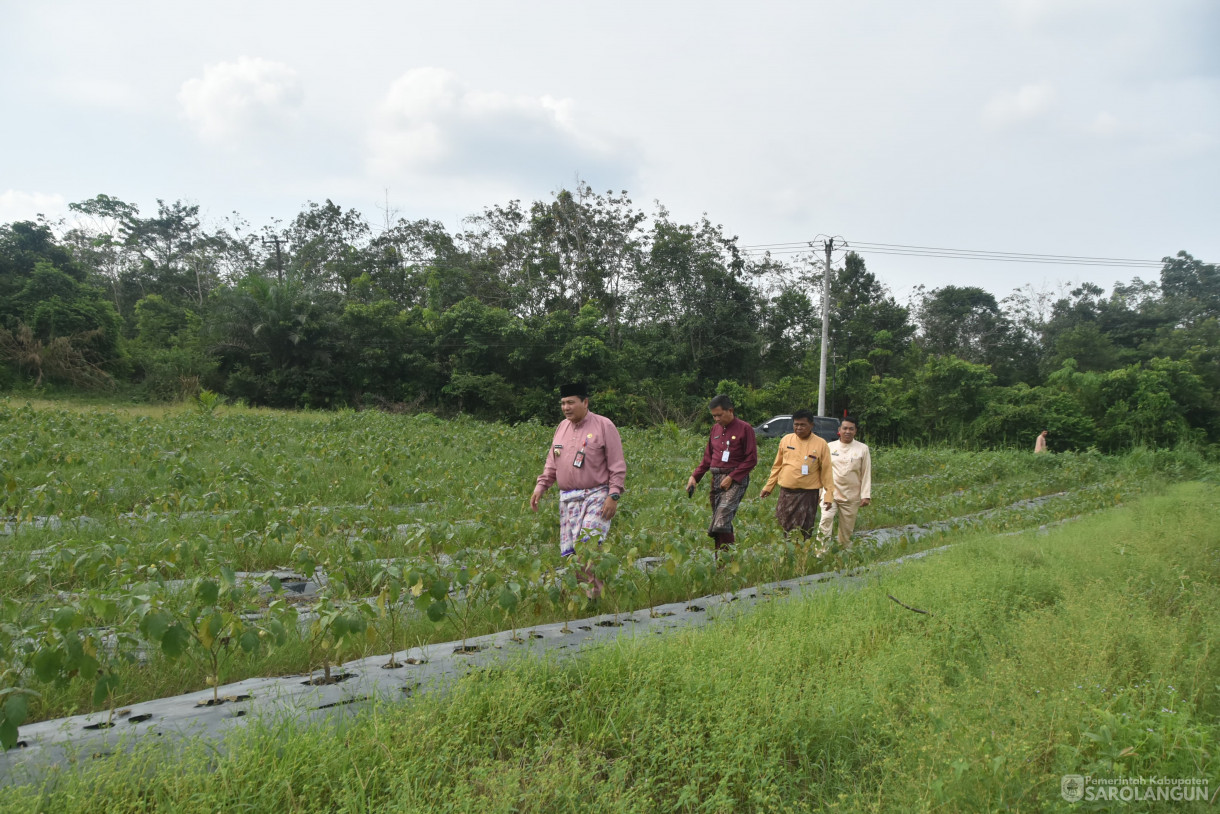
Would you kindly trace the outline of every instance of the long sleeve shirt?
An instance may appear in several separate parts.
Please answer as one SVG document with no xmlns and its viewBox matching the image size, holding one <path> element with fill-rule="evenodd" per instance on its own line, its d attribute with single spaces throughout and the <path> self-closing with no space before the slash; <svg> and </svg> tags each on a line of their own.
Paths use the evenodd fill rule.
<svg viewBox="0 0 1220 814">
<path fill-rule="evenodd" d="M 752 426 L 739 418 L 735 418 L 726 428 L 716 423 L 711 429 L 701 463 L 692 474 L 696 482 L 700 481 L 704 474 L 713 467 L 727 471 L 734 482 L 741 482 L 757 466 L 757 452 L 755 434 Z"/>
<path fill-rule="evenodd" d="M 795 432 L 782 437 L 764 490 L 773 490 L 777 483 L 781 488 L 808 490 L 825 490 L 825 502 L 829 502 L 834 489 L 833 469 L 827 441 L 811 433 L 807 439 L 801 440 Z"/>
<path fill-rule="evenodd" d="M 557 427 L 547 454 L 544 469 L 536 482 L 544 491 L 557 482 L 560 490 L 587 489 L 607 484 L 611 493 L 622 493 L 625 484 L 626 466 L 620 435 L 614 423 L 604 416 L 589 412 L 577 424 L 565 418 Z M 573 465 L 578 459 L 582 462 L 579 467 Z"/>
<path fill-rule="evenodd" d="M 837 440 L 828 445 L 833 466 L 834 490 L 835 501 L 852 502 L 871 498 L 871 460 L 869 448 L 863 443 L 856 441 L 846 445 Z"/>
</svg>

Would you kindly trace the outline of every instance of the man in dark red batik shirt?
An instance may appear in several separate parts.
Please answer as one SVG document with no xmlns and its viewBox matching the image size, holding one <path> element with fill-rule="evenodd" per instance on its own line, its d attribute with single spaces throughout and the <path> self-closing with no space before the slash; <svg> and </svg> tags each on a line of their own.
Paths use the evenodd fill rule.
<svg viewBox="0 0 1220 814">
<path fill-rule="evenodd" d="M 713 515 L 707 534 L 714 539 L 717 551 L 735 543 L 733 520 L 748 487 L 750 473 L 757 464 L 757 453 L 754 430 L 751 425 L 736 417 L 733 402 L 728 396 L 721 394 L 712 399 L 709 405 L 714 422 L 702 460 L 687 482 L 688 493 L 692 493 L 699 480 L 710 470 L 712 474 L 710 499 Z"/>
</svg>

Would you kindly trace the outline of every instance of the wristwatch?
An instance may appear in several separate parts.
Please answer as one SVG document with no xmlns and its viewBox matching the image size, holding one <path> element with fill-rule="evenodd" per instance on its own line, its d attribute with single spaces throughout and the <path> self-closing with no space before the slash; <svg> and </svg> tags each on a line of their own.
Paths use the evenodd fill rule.
<svg viewBox="0 0 1220 814">
<path fill-rule="evenodd" d="M 613 493 L 608 496 L 613 500 L 616 501 L 616 502 L 620 500 L 621 495 L 618 493 Z"/>
</svg>

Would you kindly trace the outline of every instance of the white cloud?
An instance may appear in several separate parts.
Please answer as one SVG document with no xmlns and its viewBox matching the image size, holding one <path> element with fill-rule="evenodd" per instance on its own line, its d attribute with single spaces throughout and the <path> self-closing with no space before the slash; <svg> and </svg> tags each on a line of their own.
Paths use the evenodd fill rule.
<svg viewBox="0 0 1220 814">
<path fill-rule="evenodd" d="M 369 138 L 369 168 L 376 173 L 424 175 L 490 175 L 522 177 L 549 174 L 570 177 L 572 173 L 611 168 L 617 173 L 623 173 L 621 151 L 577 126 L 572 100 L 507 94 L 469 89 L 455 74 L 443 69 L 426 67 L 410 70 L 392 83 L 376 112 Z"/>
<path fill-rule="evenodd" d="M 67 200 L 60 194 L 31 193 L 10 189 L 0 193 L 0 224 L 26 220 L 35 220 L 38 215 L 44 215 L 51 220 L 55 220 L 67 214 Z"/>
<path fill-rule="evenodd" d="M 223 142 L 271 131 L 292 123 L 299 111 L 303 98 L 302 86 L 295 70 L 281 63 L 243 56 L 234 61 L 208 65 L 201 78 L 192 78 L 182 84 L 178 97 L 184 116 L 195 125 L 200 136 L 210 141 Z"/>
<path fill-rule="evenodd" d="M 992 127 L 1003 128 L 1037 119 L 1045 115 L 1053 105 L 1055 97 L 1054 89 L 1049 85 L 1044 83 L 1035 85 L 1025 85 L 1014 92 L 1004 93 L 993 97 L 985 106 L 982 113 L 983 122 Z"/>
</svg>

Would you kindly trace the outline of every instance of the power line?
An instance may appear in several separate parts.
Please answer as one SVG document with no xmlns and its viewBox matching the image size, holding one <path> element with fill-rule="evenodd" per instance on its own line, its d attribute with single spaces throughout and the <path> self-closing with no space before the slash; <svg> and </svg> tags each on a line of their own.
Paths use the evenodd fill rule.
<svg viewBox="0 0 1220 814">
<path fill-rule="evenodd" d="M 1164 261 L 1127 258 L 1099 257 L 949 248 L 856 241 L 844 241 L 844 248 L 863 254 L 875 254 L 932 258 L 937 259 L 963 259 L 993 262 L 1006 262 L 1160 269 Z M 809 241 L 747 245 L 740 248 L 752 257 L 764 254 L 785 255 L 811 253 Z"/>
</svg>

